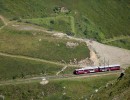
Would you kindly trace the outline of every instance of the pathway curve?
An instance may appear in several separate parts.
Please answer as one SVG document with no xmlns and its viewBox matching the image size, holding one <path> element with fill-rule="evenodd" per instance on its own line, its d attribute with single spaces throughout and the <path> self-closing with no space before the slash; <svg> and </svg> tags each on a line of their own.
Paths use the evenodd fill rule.
<svg viewBox="0 0 130 100">
<path fill-rule="evenodd" d="M 67 64 L 66 66 L 64 66 L 61 70 L 56 73 L 57 76 L 67 68 Z"/>
</svg>

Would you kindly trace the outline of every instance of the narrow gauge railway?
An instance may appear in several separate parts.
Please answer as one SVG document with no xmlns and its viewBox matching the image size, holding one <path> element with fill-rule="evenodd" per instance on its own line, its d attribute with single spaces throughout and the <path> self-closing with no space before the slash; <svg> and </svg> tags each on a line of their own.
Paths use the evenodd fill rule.
<svg viewBox="0 0 130 100">
<path fill-rule="evenodd" d="M 75 69 L 73 73 L 73 74 L 78 75 L 82 74 L 95 73 L 103 72 L 112 71 L 116 71 L 121 69 L 119 64 L 115 64 L 117 65 L 110 65 L 104 66 L 100 66 L 86 67 L 78 69 Z"/>
<path fill-rule="evenodd" d="M 21 84 L 26 83 L 35 82 L 39 82 L 43 79 L 47 79 L 48 81 L 53 80 L 57 80 L 68 79 L 83 78 L 87 78 L 101 76 L 112 75 L 116 74 L 115 75 L 120 73 L 120 70 L 116 70 L 114 71 L 110 71 L 98 73 L 94 73 L 84 74 L 77 75 L 71 74 L 57 75 L 59 76 L 53 75 L 55 76 L 42 76 L 29 78 L 23 79 L 17 79 L 13 80 L 3 81 L 0 82 L 0 86 L 4 85 L 8 85 L 13 84 L 13 85 L 15 84 L 19 84 L 23 83 Z"/>
</svg>

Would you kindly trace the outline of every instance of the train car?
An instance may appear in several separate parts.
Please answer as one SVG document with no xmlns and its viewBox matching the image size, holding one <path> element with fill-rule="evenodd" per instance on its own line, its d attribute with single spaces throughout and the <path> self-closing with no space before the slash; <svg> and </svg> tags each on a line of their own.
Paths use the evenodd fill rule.
<svg viewBox="0 0 130 100">
<path fill-rule="evenodd" d="M 114 65 L 110 65 L 104 66 L 99 66 L 99 72 L 112 71 L 116 70 L 120 70 L 120 65 L 118 64 Z"/>
<path fill-rule="evenodd" d="M 99 72 L 102 72 L 109 71 L 109 67 L 107 66 L 99 66 Z"/>
<path fill-rule="evenodd" d="M 83 74 L 92 73 L 98 72 L 98 67 L 87 67 L 83 68 L 74 70 L 74 72 L 73 73 L 77 75 L 79 74 Z"/>
<path fill-rule="evenodd" d="M 120 66 L 118 63 L 117 65 L 113 65 L 101 66 L 85 67 L 80 69 L 73 70 L 75 71 L 72 73 L 78 75 L 81 74 L 93 73 L 102 72 L 111 71 L 120 70 Z"/>
<path fill-rule="evenodd" d="M 84 70 L 82 69 L 77 69 L 75 70 L 74 70 L 73 74 L 77 74 L 76 75 L 80 74 L 84 74 Z"/>
<path fill-rule="evenodd" d="M 110 72 L 111 71 L 120 70 L 121 69 L 119 64 L 115 65 L 109 65 L 108 67 Z"/>
</svg>

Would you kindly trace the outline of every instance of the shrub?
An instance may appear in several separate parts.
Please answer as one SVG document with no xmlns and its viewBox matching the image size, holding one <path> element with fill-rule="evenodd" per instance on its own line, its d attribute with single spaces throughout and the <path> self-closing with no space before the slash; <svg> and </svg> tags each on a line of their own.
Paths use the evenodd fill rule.
<svg viewBox="0 0 130 100">
<path fill-rule="evenodd" d="M 50 20 L 50 23 L 53 24 L 54 24 L 54 20 Z"/>
<path fill-rule="evenodd" d="M 70 36 L 74 36 L 74 33 L 69 31 L 65 33 Z"/>
</svg>

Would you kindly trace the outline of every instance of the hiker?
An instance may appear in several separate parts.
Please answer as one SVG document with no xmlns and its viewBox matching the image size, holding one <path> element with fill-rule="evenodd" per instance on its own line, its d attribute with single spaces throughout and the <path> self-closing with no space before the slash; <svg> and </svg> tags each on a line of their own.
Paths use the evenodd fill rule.
<svg viewBox="0 0 130 100">
<path fill-rule="evenodd" d="M 121 80 L 124 75 L 124 71 L 122 71 L 120 75 L 117 79 L 117 80 Z"/>
</svg>

